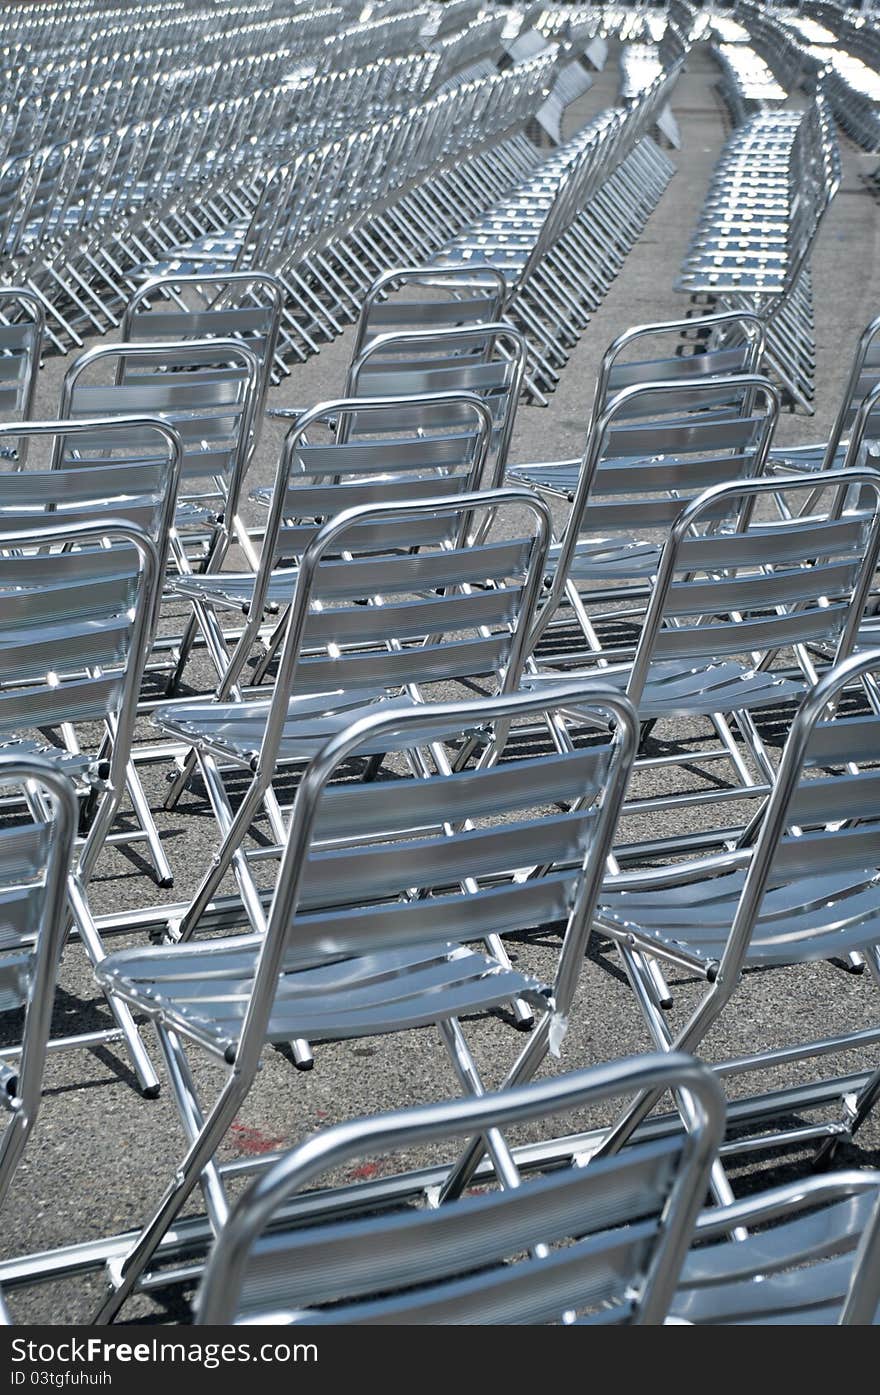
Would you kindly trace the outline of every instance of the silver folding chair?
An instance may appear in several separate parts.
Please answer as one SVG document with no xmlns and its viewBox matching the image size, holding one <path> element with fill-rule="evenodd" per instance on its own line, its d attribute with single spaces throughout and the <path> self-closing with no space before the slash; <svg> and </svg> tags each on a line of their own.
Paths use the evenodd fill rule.
<svg viewBox="0 0 880 1395">
<path fill-rule="evenodd" d="M 866 1169 L 808 1178 L 763 1192 L 701 1215 L 694 1236 L 699 1243 L 686 1260 L 670 1311 L 673 1320 L 694 1324 L 733 1325 L 876 1325 L 880 1300 L 880 1172 Z M 735 1241 L 727 1238 L 734 1229 L 747 1229 L 748 1236 Z M 755 1233 L 763 1224 L 771 1228 Z"/>
<path fill-rule="evenodd" d="M 6 1014 L 24 1009 L 21 1052 L 11 1061 L 0 1047 L 0 1097 L 8 1118 L 0 1140 L 0 1206 L 4 1201 L 40 1109 L 43 1071 L 50 1034 L 56 981 L 66 930 L 67 882 L 73 856 L 78 803 L 72 781 L 55 765 L 35 755 L 0 755 L 0 780 L 5 791 L 14 786 L 32 802 L 33 817 L 25 824 L 5 825 L 0 834 L 0 902 L 3 919 L 3 936 L 0 948 L 0 1005 Z"/>
<path fill-rule="evenodd" d="M 215 1151 L 242 1105 L 266 1042 L 370 1036 L 436 1024 L 462 1092 L 480 1097 L 484 1090 L 459 1019 L 516 998 L 527 998 L 541 1014 L 508 1080 L 526 1081 L 549 1051 L 561 1046 L 637 734 L 630 704 L 580 681 L 537 698 L 518 692 L 449 704 L 394 706 L 359 715 L 321 743 L 299 786 L 265 933 L 121 952 L 105 962 L 101 971 L 110 992 L 155 1021 L 189 1142 L 188 1154 L 128 1256 L 110 1274 L 112 1289 L 96 1320 L 110 1320 L 134 1288 L 167 1229 L 200 1179 L 215 1228 L 229 1216 Z M 506 934 L 558 920 L 566 926 L 553 980 L 543 984 L 472 945 L 503 929 Z M 595 745 L 550 757 L 516 745 L 516 724 L 540 718 L 553 726 L 563 705 L 574 705 L 595 728 Z M 421 749 L 438 752 L 440 764 L 420 778 L 365 784 L 333 781 L 355 758 Z M 184 1043 L 200 1044 L 227 1067 L 226 1083 L 208 1111 L 197 1100 Z M 502 1134 L 492 1129 L 484 1138 L 499 1176 L 513 1185 L 515 1164 Z M 467 769 L 453 770 L 441 753 L 477 731 L 480 755 Z"/>
<path fill-rule="evenodd" d="M 172 424 L 183 443 L 183 456 L 175 524 L 171 537 L 172 558 L 179 571 L 192 569 L 185 539 L 192 533 L 200 565 L 206 570 L 218 570 L 232 544 L 237 542 L 254 566 L 257 560 L 239 512 L 240 497 L 249 456 L 260 386 L 260 364 L 256 353 L 239 339 L 200 340 L 100 345 L 79 356 L 65 374 L 59 416 L 63 418 L 149 414 Z M 102 369 L 113 372 L 112 382 L 94 381 Z"/>
<path fill-rule="evenodd" d="M 677 811 L 681 830 L 662 839 L 617 847 L 617 856 L 628 861 L 659 853 L 694 850 L 694 830 L 687 828 L 686 810 L 705 806 L 719 819 L 731 800 L 763 800 L 776 784 L 776 766 L 761 734 L 759 713 L 799 700 L 816 679 L 818 669 L 847 658 L 856 643 L 880 548 L 880 473 L 861 467 L 827 472 L 824 508 L 807 515 L 777 519 L 767 517 L 767 506 L 781 488 L 792 507 L 816 487 L 805 475 L 734 481 L 712 487 L 685 506 L 671 527 L 635 646 L 623 645 L 593 672 L 627 693 L 644 723 L 673 719 L 710 719 L 721 741 L 719 748 L 695 751 L 687 746 L 656 762 L 661 765 L 723 759 L 732 778 L 723 788 L 696 791 L 692 787 L 632 801 L 632 809 Z M 729 844 L 743 832 L 742 826 L 720 823 L 698 834 L 703 847 Z M 550 662 L 543 670 L 526 676 L 529 683 L 555 682 L 561 667 Z M 652 757 L 639 762 L 639 770 L 651 770 Z"/>
<path fill-rule="evenodd" d="M 233 693 L 265 623 L 274 616 L 274 628 L 252 680 L 258 683 L 276 658 L 286 627 L 286 613 L 294 592 L 299 562 L 323 522 L 350 507 L 387 500 L 390 505 L 405 504 L 430 494 L 450 496 L 479 488 L 492 439 L 493 416 L 483 399 L 471 393 L 441 392 L 402 397 L 338 399 L 303 412 L 285 440 L 273 487 L 255 489 L 250 497 L 267 509 L 258 571 L 182 575 L 171 582 L 171 594 L 188 598 L 199 611 L 213 610 L 214 622 L 200 627 L 211 639 L 208 651 L 217 672 L 221 699 Z M 245 627 L 230 647 L 217 648 L 215 637 L 224 633 L 217 613 L 245 612 Z M 175 693 L 189 653 L 182 644 L 177 668 L 168 685 L 169 694 Z M 497 464 L 490 485 L 500 485 L 503 471 Z M 375 539 L 366 538 L 365 550 L 375 550 Z"/>
<path fill-rule="evenodd" d="M 67 522 L 62 511 L 35 516 L 25 510 L 6 515 L 0 542 L 0 650 L 3 660 L 0 688 L 0 755 L 41 758 L 75 780 L 82 802 L 83 837 L 67 880 L 68 914 L 94 967 L 106 953 L 89 904 L 88 884 L 105 843 L 119 837 L 110 831 L 125 792 L 138 695 L 154 619 L 158 555 L 150 538 L 137 525 L 112 518 L 75 521 L 75 505 Z M 127 1007 L 109 1000 L 114 1027 L 55 1039 L 52 1046 L 89 1047 L 123 1039 L 143 1093 L 156 1095 L 159 1083 Z M 34 795 L 27 800 L 36 818 L 44 822 L 48 812 Z M 10 480 L 21 488 L 28 474 L 0 475 L 0 488 Z M 62 474 L 50 471 L 60 494 Z"/>
<path fill-rule="evenodd" d="M 860 336 L 838 411 L 826 442 L 794 447 L 778 447 L 771 450 L 771 461 L 784 470 L 821 470 L 839 468 L 847 460 L 856 463 L 850 448 L 850 438 L 862 403 L 880 384 L 880 317 L 875 317 Z M 861 435 L 858 445 L 869 444 L 880 437 L 880 420 L 873 414 L 860 423 Z"/>
<path fill-rule="evenodd" d="M 131 296 L 121 321 L 120 337 L 123 342 L 143 342 L 241 338 L 250 350 L 256 354 L 260 368 L 259 388 L 253 413 L 251 455 L 257 444 L 274 367 L 284 301 L 283 289 L 275 277 L 260 271 L 197 273 L 151 277 Z M 136 382 L 142 372 L 151 372 L 150 362 L 119 360 L 116 380 Z M 194 306 L 186 302 L 187 291 L 197 299 Z"/>
<path fill-rule="evenodd" d="M 506 286 L 503 275 L 494 268 L 465 265 L 432 269 L 401 265 L 382 273 L 367 288 L 360 302 L 348 374 L 369 343 L 383 335 L 405 335 L 432 330 L 442 335 L 445 331 L 473 326 L 496 326 L 502 323 Z M 519 345 L 513 346 L 505 338 L 485 340 L 480 346 L 489 358 L 520 355 Z M 268 416 L 297 419 L 307 407 L 269 407 Z M 458 340 L 449 344 L 450 353 L 469 351 Z M 410 346 L 414 359 L 422 351 L 417 339 Z M 409 385 L 400 391 L 413 392 L 424 390 Z M 436 346 L 438 354 L 442 352 L 445 341 L 441 338 Z"/>
<path fill-rule="evenodd" d="M 249 693 L 235 700 L 181 700 L 155 710 L 154 722 L 193 750 L 223 841 L 185 914 L 167 929 L 172 938 L 190 939 L 228 869 L 233 871 L 254 929 L 265 929 L 265 910 L 244 845 L 256 817 L 266 814 L 278 857 L 286 836 L 285 821 L 272 785 L 285 767 L 301 767 L 321 742 L 371 706 L 420 704 L 450 684 L 488 689 L 487 702 L 494 692 L 513 692 L 519 684 L 536 596 L 543 575 L 549 529 L 547 507 L 524 491 L 506 489 L 423 497 L 407 505 L 369 503 L 334 517 L 309 540 L 301 562 L 271 696 Z M 251 783 L 234 812 L 223 776 L 231 768 L 251 772 Z M 486 513 L 509 525 L 513 537 L 477 542 Z M 411 774 L 422 779 L 431 767 L 423 753 L 411 753 Z M 370 779 L 376 776 L 381 760 L 367 768 Z M 449 764 L 438 750 L 431 758 Z M 263 846 L 261 862 L 271 853 Z"/>
<path fill-rule="evenodd" d="M 8 476 L 0 476 L 0 545 L 5 531 L 56 523 L 127 522 L 144 531 L 156 548 L 160 562 L 153 593 L 154 612 L 150 626 L 151 642 L 157 625 L 170 538 L 173 531 L 183 452 L 175 428 L 158 419 L 140 416 L 62 421 L 29 422 L 18 428 L 0 425 L 0 450 L 6 440 L 13 436 L 25 453 L 31 443 L 44 442 L 50 449 L 48 466 L 23 468 Z M 170 887 L 173 875 L 132 757 L 128 762 L 125 783 L 140 830 L 130 835 L 132 842 L 145 839 L 158 884 Z M 61 730 L 62 741 L 73 754 L 79 749 L 74 727 L 66 722 Z"/>
<path fill-rule="evenodd" d="M 551 553 L 552 583 L 544 598 L 535 638 L 543 638 L 547 662 L 576 663 L 584 654 L 567 632 L 572 617 L 589 652 L 601 655 L 604 662 L 613 662 L 623 624 L 639 626 L 646 600 L 653 594 L 660 556 L 669 530 L 686 502 L 718 483 L 762 475 L 780 410 L 779 395 L 767 380 L 753 373 L 712 376 L 677 372 L 654 381 L 641 379 L 615 393 L 606 406 L 600 404 L 615 378 L 628 376 L 625 365 L 611 365 L 599 376 L 596 417 L 591 423 L 582 459 L 516 467 L 508 473 L 550 497 L 570 503 L 569 514 Z M 563 639 L 557 645 L 553 628 L 563 622 Z"/>
<path fill-rule="evenodd" d="M 715 1082 L 685 1057 L 662 1060 L 643 1056 L 460 1102 L 434 1104 L 337 1125 L 307 1140 L 276 1164 L 240 1200 L 214 1244 L 196 1302 L 197 1323 L 357 1324 L 662 1323 L 669 1307 L 723 1123 L 723 1109 Z M 325 1218 L 292 1230 L 284 1221 L 284 1205 L 332 1169 L 453 1138 L 528 1124 L 546 1131 L 558 1114 L 597 1104 L 658 1073 L 667 1088 L 686 1089 L 696 1103 L 697 1121 L 693 1132 L 636 1147 L 599 1165 L 561 1169 L 492 1189 L 435 1208 L 414 1206 L 347 1220 L 332 1219 L 333 1193 L 325 1191 Z"/>
<path fill-rule="evenodd" d="M 759 372 L 765 341 L 764 325 L 758 315 L 745 311 L 723 311 L 674 320 L 647 323 L 626 329 L 613 340 L 603 356 L 598 373 L 590 421 L 595 422 L 616 393 L 626 388 L 650 382 L 668 382 L 683 386 L 703 378 Z M 694 410 L 706 409 L 698 395 L 690 406 Z"/>
<path fill-rule="evenodd" d="M 764 330 L 759 316 L 745 312 L 724 312 L 688 318 L 643 324 L 624 331 L 611 342 L 600 363 L 587 429 L 588 438 L 616 393 L 652 382 L 685 388 L 703 379 L 757 372 L 764 346 Z M 577 485 L 582 457 L 510 467 L 511 478 L 522 478 L 540 489 L 548 485 L 551 494 L 571 496 Z M 680 395 L 675 398 L 678 409 L 686 415 L 709 407 L 698 387 L 692 402 Z M 651 417 L 653 408 L 664 404 L 647 397 L 634 400 L 631 415 Z M 670 353 L 671 346 L 682 351 Z"/>
<path fill-rule="evenodd" d="M 506 465 L 525 368 L 526 344 L 521 332 L 502 322 L 493 324 L 465 325 L 454 328 L 417 330 L 379 335 L 371 339 L 348 369 L 344 397 L 373 396 L 395 397 L 441 391 L 464 391 L 474 393 L 487 403 L 493 418 L 493 439 L 486 475 L 494 479 L 497 469 Z"/>
<path fill-rule="evenodd" d="M 845 693 L 857 699 L 866 681 L 880 673 L 880 650 L 850 657 L 830 670 L 807 692 L 795 716 L 770 795 L 742 836 L 726 852 L 677 864 L 610 877 L 601 894 L 596 924 L 619 945 L 626 965 L 633 947 L 692 972 L 705 988 L 684 1026 L 675 1027 L 648 1002 L 636 974 L 631 979 L 649 1032 L 659 1049 L 697 1050 L 722 1014 L 736 1012 L 737 990 L 744 971 L 755 968 L 779 970 L 860 950 L 880 984 L 880 896 L 876 853 L 878 820 L 876 752 L 877 716 L 866 706 L 843 704 Z M 737 1096 L 729 1117 L 740 1132 L 727 1151 L 754 1144 L 756 1127 L 763 1146 L 823 1139 L 819 1155 L 827 1159 L 843 1139 L 853 1137 L 880 1096 L 880 1069 L 870 1069 L 841 1078 L 804 1080 L 763 1095 Z M 825 1036 L 821 1016 L 807 1040 L 779 1047 L 761 1047 L 760 1032 L 752 1053 L 714 1065 L 724 1079 L 768 1071 L 783 1064 L 876 1047 L 880 1039 L 878 1026 Z M 620 1147 L 657 1101 L 648 1092 L 634 1102 L 602 1147 Z M 836 1117 L 806 1124 L 802 1116 L 809 1109 L 837 1104 Z M 794 1110 L 798 1120 L 785 1123 Z"/>
<path fill-rule="evenodd" d="M 498 323 L 502 319 L 507 286 L 503 275 L 495 267 L 466 264 L 428 269 L 424 267 L 396 267 L 376 278 L 365 296 L 354 334 L 352 361 L 357 360 L 367 343 L 378 335 L 416 330 L 459 328 L 465 325 Z"/>
<path fill-rule="evenodd" d="M 27 288 L 1 287 L 0 292 L 0 416 L 5 421 L 18 420 L 27 422 L 31 418 L 45 330 L 45 310 L 41 298 Z M 0 459 L 12 460 L 15 468 L 23 468 L 26 462 L 27 445 L 24 439 L 19 442 L 7 441 L 0 452 Z"/>
</svg>

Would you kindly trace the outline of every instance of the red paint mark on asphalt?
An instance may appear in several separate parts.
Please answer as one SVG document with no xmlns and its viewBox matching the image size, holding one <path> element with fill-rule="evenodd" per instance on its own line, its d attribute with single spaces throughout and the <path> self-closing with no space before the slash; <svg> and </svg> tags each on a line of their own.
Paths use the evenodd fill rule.
<svg viewBox="0 0 880 1395">
<path fill-rule="evenodd" d="M 379 1172 L 379 1167 L 377 1164 L 368 1162 L 357 1166 L 349 1171 L 348 1177 L 355 1180 L 366 1180 L 376 1176 Z"/>
<path fill-rule="evenodd" d="M 249 1155 L 259 1155 L 268 1153 L 276 1150 L 287 1142 L 286 1138 L 266 1136 L 257 1128 L 234 1122 L 231 1126 L 230 1132 L 239 1151 Z"/>
</svg>

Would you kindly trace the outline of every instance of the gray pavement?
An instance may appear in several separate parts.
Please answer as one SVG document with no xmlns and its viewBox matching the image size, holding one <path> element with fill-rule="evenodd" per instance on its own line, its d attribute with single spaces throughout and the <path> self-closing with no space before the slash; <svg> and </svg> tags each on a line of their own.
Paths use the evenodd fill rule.
<svg viewBox="0 0 880 1395">
<path fill-rule="evenodd" d="M 4 1211 L 0 1258 L 96 1238 L 138 1226 L 156 1202 L 185 1147 L 169 1091 L 153 1102 L 140 1099 L 123 1056 L 111 1048 L 54 1054 L 47 1068 L 43 1111 Z M 673 155 L 678 171 L 573 356 L 547 409 L 521 407 L 511 456 L 515 462 L 574 455 L 580 451 L 599 357 L 609 341 L 630 324 L 685 314 L 688 301 L 671 289 L 727 127 L 709 58 L 698 49 L 676 89 L 673 105 L 683 132 L 683 149 Z M 283 1054 L 270 1050 L 248 1102 L 222 1149 L 223 1157 L 258 1155 L 337 1119 L 455 1094 L 455 1084 L 432 1031 L 319 1047 L 313 1072 L 299 1074 Z M 844 184 L 823 226 L 813 262 L 817 335 L 816 417 L 785 416 L 777 439 L 792 444 L 821 438 L 833 416 L 857 334 L 880 305 L 877 207 L 861 176 L 877 162 L 844 141 Z M 876 1007 L 870 981 L 824 962 L 796 972 L 748 974 L 735 1003 L 707 1044 L 707 1054 L 719 1057 L 873 1022 Z M 612 953 L 600 946 L 588 958 L 561 1058 L 545 1067 L 553 1072 L 639 1051 L 650 1045 L 634 1001 Z M 159 823 L 177 876 L 173 896 L 182 899 L 192 890 L 216 843 L 215 827 L 197 786 L 170 815 L 159 813 Z M 12 1313 L 21 1322 L 87 1322 L 103 1288 L 100 1276 L 81 1276 L 10 1293 Z M 92 900 L 98 913 L 165 900 L 135 855 L 116 850 L 101 859 Z M 294 372 L 272 395 L 275 404 L 312 402 L 340 391 L 351 343 L 350 332 Z M 79 946 L 72 944 L 65 957 L 56 1016 L 59 1033 L 107 1024 Z M 523 1041 L 508 1022 L 496 1018 L 468 1023 L 468 1034 L 487 1084 L 499 1084 Z M 125 1310 L 130 1319 L 165 1322 L 188 1320 L 187 1294 L 168 1289 L 134 1299 Z M 787 1153 L 772 1166 L 766 1156 L 732 1168 L 738 1190 L 810 1165 L 808 1154 Z M 513 946 L 513 958 L 540 973 L 551 973 L 558 945 L 550 935 Z M 872 1120 L 843 1158 L 856 1166 L 880 1164 L 880 1126 Z M 271 481 L 282 433 L 280 425 L 269 422 L 250 482 Z M 615 97 L 616 73 L 611 64 L 576 112 L 582 120 Z M 64 365 L 51 359 L 41 377 L 39 408 L 52 414 Z M 673 976 L 677 1019 L 697 997 L 696 985 Z M 197 1079 L 209 1102 L 221 1077 L 212 1064 L 197 1060 Z M 154 808 L 161 802 L 165 771 L 149 767 L 145 780 Z"/>
</svg>

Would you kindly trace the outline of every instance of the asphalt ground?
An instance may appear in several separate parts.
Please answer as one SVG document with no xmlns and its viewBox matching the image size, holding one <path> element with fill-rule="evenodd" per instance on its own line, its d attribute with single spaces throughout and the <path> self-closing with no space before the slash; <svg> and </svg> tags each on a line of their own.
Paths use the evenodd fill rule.
<svg viewBox="0 0 880 1395">
<path fill-rule="evenodd" d="M 168 1087 L 155 1101 L 140 1098 L 121 1048 L 52 1053 L 47 1067 L 42 1112 L 3 1212 L 0 1259 L 90 1240 L 135 1228 L 149 1215 L 186 1148 Z M 610 340 L 629 325 L 687 314 L 689 301 L 671 289 L 728 126 L 711 61 L 702 48 L 693 53 L 673 97 L 684 144 L 673 156 L 677 172 L 576 350 L 547 408 L 520 407 L 511 455 L 513 462 L 569 457 L 580 453 L 599 358 Z M 340 1119 L 457 1094 L 456 1084 L 432 1030 L 320 1046 L 311 1073 L 296 1072 L 285 1052 L 269 1050 L 249 1098 L 220 1151 L 223 1159 L 256 1157 Z M 784 415 L 776 440 L 790 445 L 821 439 L 831 423 L 857 336 L 880 303 L 877 205 L 862 177 L 877 164 L 843 139 L 844 182 L 822 228 L 813 258 L 817 356 L 815 417 Z M 868 975 L 854 976 L 838 965 L 822 963 L 796 970 L 749 973 L 724 1017 L 705 1043 L 704 1054 L 712 1060 L 868 1025 L 876 1019 L 875 993 Z M 188 898 L 216 847 L 217 830 L 199 785 L 188 791 L 172 815 L 162 811 L 166 766 L 144 766 L 144 781 L 176 878 L 173 893 L 158 890 L 137 846 L 107 850 L 99 864 L 90 897 L 97 914 Z M 545 1072 L 570 1069 L 648 1049 L 650 1041 L 614 951 L 600 942 L 591 946 L 559 1060 L 547 1059 Z M 91 1274 L 10 1291 L 12 1315 L 21 1323 L 89 1322 L 103 1291 L 103 1277 Z M 108 1016 L 80 947 L 73 943 L 65 954 L 54 1020 L 57 1034 L 107 1026 Z M 353 338 L 349 331 L 292 374 L 271 396 L 273 405 L 312 403 L 340 392 Z M 504 1013 L 466 1023 L 467 1034 L 487 1087 L 499 1084 L 524 1041 Z M 752 1155 L 730 1167 L 738 1193 L 809 1169 L 810 1151 Z M 133 1298 L 124 1312 L 133 1321 L 171 1323 L 190 1320 L 189 1291 L 169 1288 Z M 539 933 L 510 947 L 516 965 L 549 977 L 557 960 L 558 938 Z M 643 775 L 640 791 L 658 796 L 658 809 L 627 830 L 648 837 L 682 824 L 664 808 L 670 776 Z M 839 1157 L 855 1167 L 880 1165 L 880 1122 L 872 1119 Z M 268 420 L 248 484 L 271 482 L 283 434 L 281 424 Z M 613 62 L 569 117 L 569 127 L 615 100 L 616 73 Z M 52 358 L 42 371 L 37 410 L 53 416 L 65 363 Z M 196 1050 L 190 1053 L 202 1098 L 210 1104 L 223 1074 Z M 699 986 L 673 972 L 674 1020 L 682 1020 L 699 995 Z M 770 1084 L 812 1078 L 810 1064 L 774 1073 Z M 208 690 L 211 676 L 201 659 L 187 673 L 194 687 Z M 874 1064 L 870 1055 L 836 1059 L 834 1073 Z M 678 778 L 707 789 L 713 774 L 696 766 Z M 111 947 L 144 942 L 138 935 L 114 938 Z M 159 1054 L 148 1030 L 144 1036 L 156 1062 Z M 684 730 L 681 749 L 701 734 Z M 202 1210 L 197 1196 L 187 1211 Z"/>
</svg>

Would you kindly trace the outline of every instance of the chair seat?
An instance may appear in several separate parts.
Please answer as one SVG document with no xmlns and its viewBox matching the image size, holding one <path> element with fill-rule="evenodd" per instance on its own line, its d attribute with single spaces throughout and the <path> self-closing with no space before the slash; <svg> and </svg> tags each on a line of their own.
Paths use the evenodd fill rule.
<svg viewBox="0 0 880 1395">
<path fill-rule="evenodd" d="M 688 668 L 684 663 L 671 661 L 652 664 L 642 698 L 638 705 L 638 716 L 643 720 L 680 716 L 709 716 L 715 713 L 755 708 L 789 700 L 799 700 L 803 695 L 803 685 L 770 672 L 758 671 L 734 660 L 726 660 Z M 630 676 L 630 667 L 626 665 L 595 669 L 596 680 L 625 691 Z M 558 682 L 562 674 L 557 670 L 548 669 L 538 674 L 523 677 L 523 686 L 532 686 L 543 681 Z M 565 678 L 573 676 L 570 670 L 564 673 Z"/>
<path fill-rule="evenodd" d="M 548 1000 L 541 984 L 529 976 L 503 967 L 484 954 L 445 941 L 397 950 L 384 950 L 310 968 L 291 967 L 292 952 L 281 975 L 267 1031 L 268 1041 L 343 1039 L 424 1026 L 449 1017 L 488 1010 L 520 996 L 546 1008 Z M 250 997 L 262 936 L 250 935 L 193 944 L 129 949 L 108 956 L 96 969 L 102 985 L 147 1013 L 161 1008 L 164 1020 L 182 1031 L 211 1042 L 226 1053 L 234 1052 Z"/>
<path fill-rule="evenodd" d="M 579 538 L 567 575 L 575 584 L 588 581 L 637 580 L 647 581 L 656 574 L 662 549 L 660 545 L 626 536 L 619 536 L 612 538 Z M 561 548 L 561 544 L 552 544 L 549 554 L 551 568 L 557 564 Z"/>
<path fill-rule="evenodd" d="M 206 601 L 218 606 L 236 609 L 248 608 L 252 600 L 255 582 L 255 573 L 218 572 L 213 574 L 201 574 L 183 575 L 170 579 L 167 590 L 172 594 L 181 595 L 192 599 Z M 281 607 L 291 602 L 296 583 L 298 568 L 277 569 L 271 576 L 267 592 L 267 605 Z"/>
<path fill-rule="evenodd" d="M 524 484 L 539 490 L 546 489 L 554 494 L 566 496 L 572 502 L 582 467 L 581 459 L 571 459 L 537 464 L 508 467 L 505 473 L 505 482 L 512 484 Z"/>
<path fill-rule="evenodd" d="M 875 648 L 880 646 L 880 614 L 865 617 L 857 633 L 856 648 L 861 650 Z"/>
<path fill-rule="evenodd" d="M 157 708 L 153 715 L 154 721 L 166 731 L 193 745 L 202 744 L 250 765 L 258 756 L 271 703 L 268 698 L 235 702 L 182 701 Z M 383 711 L 394 705 L 409 709 L 409 699 L 386 699 L 384 690 L 357 689 L 349 691 L 291 698 L 278 757 L 280 761 L 297 761 L 309 758 L 332 735 L 342 730 L 358 717 L 360 708 L 367 709 L 382 699 Z"/>
<path fill-rule="evenodd" d="M 877 1198 L 864 1194 L 836 1203 L 810 1215 L 800 1215 L 737 1242 L 730 1241 L 693 1249 L 685 1261 L 678 1290 L 669 1309 L 672 1316 L 692 1323 L 747 1324 L 798 1324 L 825 1325 L 837 1323 L 852 1270 L 852 1255 L 834 1252 L 855 1249 Z M 833 1256 L 796 1269 L 797 1260 L 818 1249 Z M 785 1265 L 785 1272 L 772 1272 Z"/>
<path fill-rule="evenodd" d="M 800 447 L 788 447 L 782 446 L 771 448 L 769 455 L 769 462 L 772 467 L 811 472 L 818 471 L 822 466 L 826 449 L 826 443 L 816 443 Z M 834 455 L 834 468 L 842 467 L 846 453 L 846 444 L 840 444 Z"/>
<path fill-rule="evenodd" d="M 212 525 L 218 521 L 222 514 L 222 502 L 218 499 L 214 504 L 201 504 L 193 500 L 179 500 L 175 508 L 175 527 L 179 529 L 196 526 Z"/>
<path fill-rule="evenodd" d="M 771 887 L 765 895 L 745 959 L 750 964 L 791 964 L 843 955 L 851 949 L 873 945 L 880 937 L 880 876 L 876 868 L 842 870 L 833 875 L 801 876 Z M 613 878 L 603 886 L 597 918 L 599 929 L 612 929 L 623 933 L 636 927 L 665 947 L 682 949 L 708 963 L 719 959 L 727 940 L 745 878 L 744 869 L 658 888 L 615 889 Z"/>
<path fill-rule="evenodd" d="M 96 774 L 94 757 L 86 753 L 75 753 L 35 740 L 24 738 L 13 738 L 0 742 L 0 755 L 8 757 L 22 757 L 37 756 L 55 765 L 66 774 L 76 780 L 90 781 L 92 776 Z"/>
</svg>

